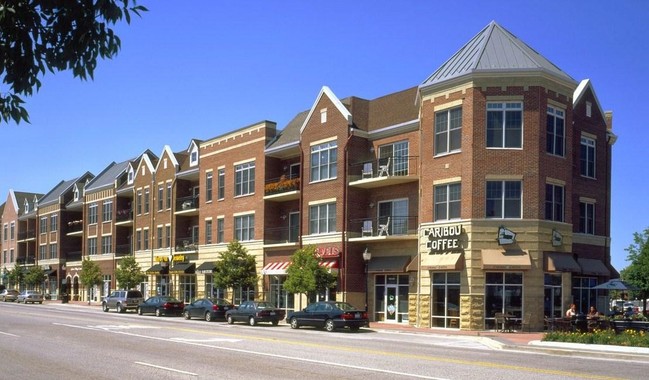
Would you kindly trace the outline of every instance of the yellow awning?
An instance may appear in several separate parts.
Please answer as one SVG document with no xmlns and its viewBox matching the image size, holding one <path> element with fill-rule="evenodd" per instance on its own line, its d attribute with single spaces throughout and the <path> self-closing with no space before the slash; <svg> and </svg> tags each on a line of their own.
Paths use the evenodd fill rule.
<svg viewBox="0 0 649 380">
<path fill-rule="evenodd" d="M 482 253 L 482 269 L 493 269 L 506 270 L 510 269 L 521 270 L 527 270 L 531 269 L 531 260 L 529 255 L 526 251 L 518 250 L 507 251 L 500 249 L 486 249 L 481 251 Z"/>
<path fill-rule="evenodd" d="M 429 255 L 423 258 L 422 263 L 421 270 L 459 270 L 463 269 L 464 264 L 463 255 L 462 253 L 449 253 L 445 254 L 435 254 Z"/>
<path fill-rule="evenodd" d="M 550 272 L 581 272 L 581 268 L 577 262 L 570 253 L 550 252 L 545 252 L 545 271 Z"/>
</svg>

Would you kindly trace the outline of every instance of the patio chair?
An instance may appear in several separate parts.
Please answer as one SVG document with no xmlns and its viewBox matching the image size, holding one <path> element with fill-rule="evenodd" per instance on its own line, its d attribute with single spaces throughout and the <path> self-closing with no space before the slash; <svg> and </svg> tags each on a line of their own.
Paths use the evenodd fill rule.
<svg viewBox="0 0 649 380">
<path fill-rule="evenodd" d="M 362 231 L 362 236 L 372 236 L 373 234 L 373 225 L 372 220 L 365 220 L 364 222 L 363 220 Z"/>
<path fill-rule="evenodd" d="M 389 176 L 390 174 L 389 168 L 390 166 L 391 161 L 391 157 L 388 157 L 387 163 L 383 165 L 379 165 L 378 176 L 380 177 L 384 175 Z"/>
<path fill-rule="evenodd" d="M 506 317 L 504 313 L 495 313 L 495 315 L 496 331 L 501 332 L 512 332 L 513 326 L 513 321 Z"/>
<path fill-rule="evenodd" d="M 388 217 L 385 224 L 379 224 L 378 231 L 378 236 L 382 236 L 385 233 L 386 236 L 389 236 L 389 231 L 390 217 Z"/>
<path fill-rule="evenodd" d="M 373 176 L 373 164 L 370 162 L 363 164 L 362 173 L 362 177 L 363 179 L 368 178 L 372 178 Z"/>
</svg>

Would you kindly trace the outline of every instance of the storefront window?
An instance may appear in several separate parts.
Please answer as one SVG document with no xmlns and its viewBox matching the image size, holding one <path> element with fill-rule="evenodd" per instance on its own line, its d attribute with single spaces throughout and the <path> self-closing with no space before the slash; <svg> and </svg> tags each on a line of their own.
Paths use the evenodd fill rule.
<svg viewBox="0 0 649 380">
<path fill-rule="evenodd" d="M 409 275 L 402 275 L 392 274 L 390 275 L 375 275 L 375 304 L 374 317 L 376 321 L 395 322 L 408 322 L 408 303 L 409 281 Z"/>
<path fill-rule="evenodd" d="M 156 295 L 170 295 L 169 290 L 169 280 L 170 280 L 168 275 L 157 275 L 156 278 Z"/>
<path fill-rule="evenodd" d="M 213 283 L 215 277 L 211 274 L 205 274 L 205 297 L 210 298 L 225 298 L 225 290 L 221 288 L 215 287 Z"/>
<path fill-rule="evenodd" d="M 239 306 L 242 302 L 247 301 L 251 301 L 255 299 L 255 293 L 254 288 L 242 287 L 240 287 L 234 290 L 234 304 Z"/>
<path fill-rule="evenodd" d="M 562 284 L 561 274 L 550 274 L 546 273 L 544 277 L 544 316 L 552 318 L 559 318 L 563 316 L 562 297 L 562 292 L 561 288 Z"/>
<path fill-rule="evenodd" d="M 597 285 L 597 279 L 594 277 L 573 277 L 573 301 L 576 305 L 578 313 L 587 313 L 591 305 L 592 306 L 597 306 L 596 301 L 596 295 L 597 291 L 591 288 Z"/>
<path fill-rule="evenodd" d="M 437 272 L 432 274 L 432 309 L 431 313 L 432 317 L 431 326 L 435 327 L 452 328 L 459 328 L 460 283 L 460 272 Z"/>
<path fill-rule="evenodd" d="M 269 277 L 270 283 L 270 287 L 269 302 L 274 303 L 277 307 L 285 309 L 294 309 L 294 295 L 285 291 L 282 284 L 286 281 L 287 276 L 283 275 L 274 275 Z"/>
<path fill-rule="evenodd" d="M 178 299 L 186 303 L 191 303 L 195 299 L 196 295 L 196 275 L 180 275 L 179 278 L 179 284 L 180 288 L 179 289 L 180 293 Z"/>
<path fill-rule="evenodd" d="M 513 315 L 513 318 L 520 320 L 522 316 L 523 292 L 523 274 L 518 272 L 486 272 L 485 299 L 485 329 L 495 329 L 495 313 L 503 313 Z"/>
</svg>

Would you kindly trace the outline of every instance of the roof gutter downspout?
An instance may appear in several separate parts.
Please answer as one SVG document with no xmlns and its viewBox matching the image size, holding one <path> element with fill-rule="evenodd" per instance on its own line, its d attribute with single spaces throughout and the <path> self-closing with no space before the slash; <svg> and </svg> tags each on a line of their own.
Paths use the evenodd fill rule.
<svg viewBox="0 0 649 380">
<path fill-rule="evenodd" d="M 348 205 L 348 183 L 347 179 L 349 155 L 349 142 L 354 135 L 352 126 L 349 126 L 348 132 L 348 136 L 345 142 L 344 152 L 343 175 L 343 207 L 344 209 L 342 219 L 342 239 L 343 247 L 342 251 L 343 267 L 341 279 L 343 294 L 343 301 L 346 302 L 347 298 L 348 251 L 347 221 Z"/>
</svg>

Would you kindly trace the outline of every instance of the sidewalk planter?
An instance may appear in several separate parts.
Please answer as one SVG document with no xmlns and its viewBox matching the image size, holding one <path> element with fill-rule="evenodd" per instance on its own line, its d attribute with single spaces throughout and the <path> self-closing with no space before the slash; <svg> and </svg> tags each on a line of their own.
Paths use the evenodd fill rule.
<svg viewBox="0 0 649 380">
<path fill-rule="evenodd" d="M 611 322 L 616 332 L 617 333 L 628 330 L 641 331 L 649 332 L 649 322 L 647 321 L 620 320 L 615 320 Z"/>
</svg>

